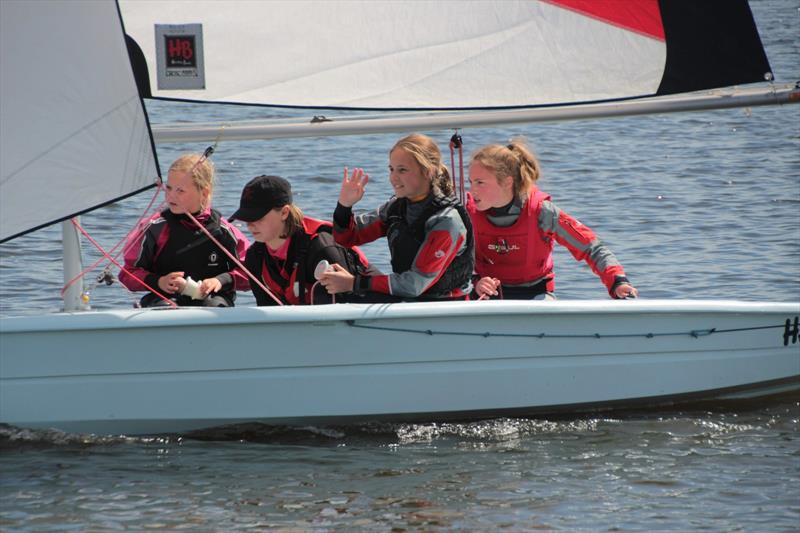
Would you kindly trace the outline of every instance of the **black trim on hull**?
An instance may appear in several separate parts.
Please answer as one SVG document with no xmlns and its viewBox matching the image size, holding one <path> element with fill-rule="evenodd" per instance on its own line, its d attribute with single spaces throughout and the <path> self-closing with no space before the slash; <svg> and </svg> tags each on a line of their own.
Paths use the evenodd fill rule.
<svg viewBox="0 0 800 533">
<path fill-rule="evenodd" d="M 659 4 L 666 40 L 667 52 L 665 69 L 657 95 L 672 94 L 772 80 L 772 72 L 750 9 L 746 0 L 704 0 L 698 1 L 660 0 Z"/>
</svg>

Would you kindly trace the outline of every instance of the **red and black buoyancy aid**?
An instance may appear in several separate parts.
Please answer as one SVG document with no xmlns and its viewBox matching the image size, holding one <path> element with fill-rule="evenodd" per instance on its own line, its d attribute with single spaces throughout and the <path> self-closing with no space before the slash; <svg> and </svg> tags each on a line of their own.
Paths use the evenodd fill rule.
<svg viewBox="0 0 800 533">
<path fill-rule="evenodd" d="M 303 217 L 303 230 L 295 231 L 292 235 L 285 261 L 278 261 L 269 254 L 264 243 L 256 242 L 247 250 L 246 267 L 252 273 L 260 276 L 266 286 L 285 304 L 293 305 L 310 303 L 310 289 L 314 282 L 313 272 L 317 262 L 325 255 L 332 258 L 339 257 L 339 263 L 352 274 L 369 264 L 359 250 L 344 247 L 335 243 L 332 234 L 332 223 L 307 217 Z M 271 305 L 275 302 L 254 284 L 250 284 L 258 305 Z M 335 248 L 342 253 L 334 254 L 325 254 L 326 249 Z"/>
<path fill-rule="evenodd" d="M 448 294 L 464 286 L 471 277 L 474 266 L 474 238 L 469 216 L 463 206 L 453 197 L 435 196 L 416 220 L 410 226 L 406 221 L 406 213 L 408 202 L 406 198 L 399 199 L 391 205 L 387 214 L 387 239 L 390 250 L 392 270 L 396 273 L 401 273 L 410 269 L 417 254 L 425 239 L 425 225 L 429 218 L 444 209 L 452 206 L 458 213 L 466 228 L 467 240 L 464 252 L 456 256 L 436 283 L 425 291 L 425 295 L 434 297 Z"/>
<path fill-rule="evenodd" d="M 519 217 L 511 226 L 501 227 L 493 225 L 489 220 L 485 211 L 478 211 L 470 195 L 467 204 L 467 209 L 471 218 L 476 240 L 476 272 L 480 277 L 489 276 L 499 279 L 503 284 L 522 284 L 552 276 L 553 264 L 552 252 L 554 244 L 552 239 L 542 234 L 537 225 L 542 202 L 551 199 L 549 195 L 535 188 L 530 194 L 523 207 Z"/>
</svg>

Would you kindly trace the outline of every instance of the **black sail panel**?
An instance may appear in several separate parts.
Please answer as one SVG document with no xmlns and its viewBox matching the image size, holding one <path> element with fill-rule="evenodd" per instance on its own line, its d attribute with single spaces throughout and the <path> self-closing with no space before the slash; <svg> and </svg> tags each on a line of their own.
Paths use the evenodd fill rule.
<svg viewBox="0 0 800 533">
<path fill-rule="evenodd" d="M 691 1 L 660 0 L 661 15 L 666 38 L 667 56 L 663 77 L 657 95 L 670 94 L 765 81 L 772 78 L 771 69 L 751 12 L 746 0 L 713 0 Z"/>
</svg>

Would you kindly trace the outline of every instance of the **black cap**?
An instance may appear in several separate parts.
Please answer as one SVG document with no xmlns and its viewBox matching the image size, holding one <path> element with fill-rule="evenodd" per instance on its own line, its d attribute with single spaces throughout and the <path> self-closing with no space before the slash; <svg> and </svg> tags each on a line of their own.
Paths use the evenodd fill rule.
<svg viewBox="0 0 800 533">
<path fill-rule="evenodd" d="M 282 177 L 262 175 L 252 179 L 243 189 L 239 208 L 228 220 L 238 219 L 246 222 L 252 222 L 260 219 L 272 210 L 292 203 L 292 195 L 290 183 Z"/>
</svg>

